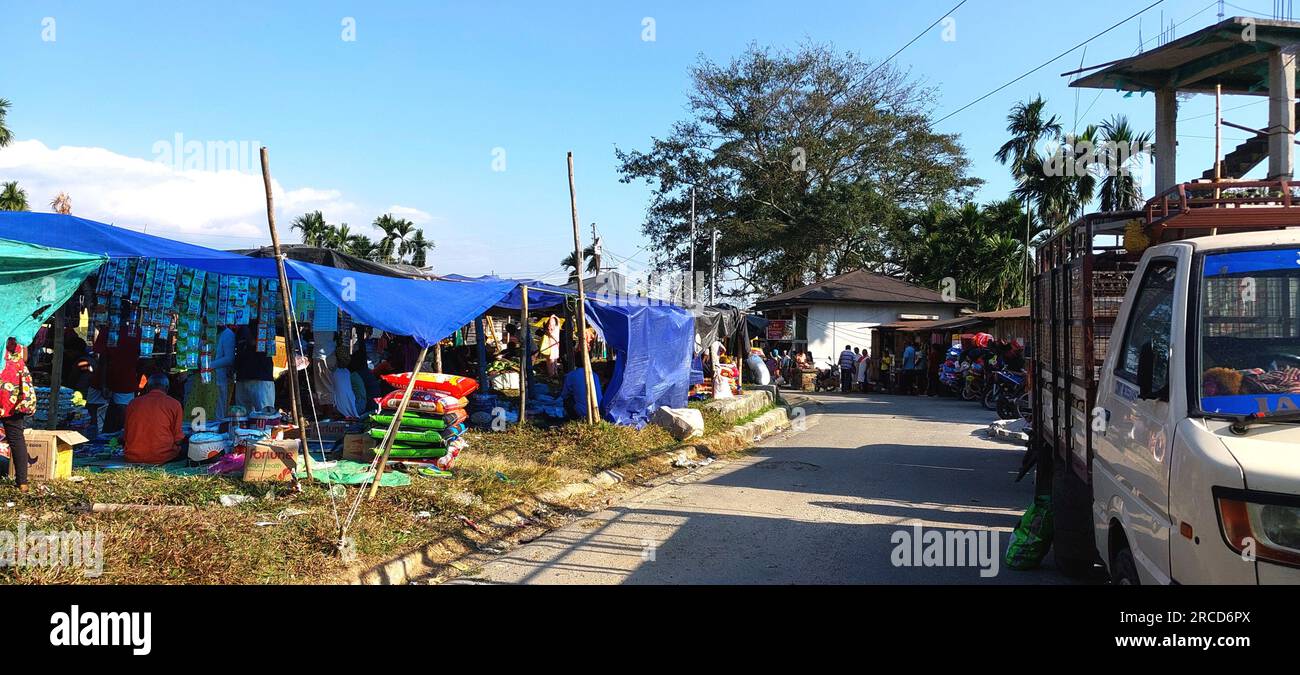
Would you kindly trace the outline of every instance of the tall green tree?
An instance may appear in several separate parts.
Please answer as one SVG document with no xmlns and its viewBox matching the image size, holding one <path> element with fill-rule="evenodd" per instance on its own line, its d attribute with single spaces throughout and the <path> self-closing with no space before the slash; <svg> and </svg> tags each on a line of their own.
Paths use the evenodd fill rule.
<svg viewBox="0 0 1300 675">
<path fill-rule="evenodd" d="M 1006 129 L 1010 137 L 995 154 L 995 158 L 1004 165 L 1010 163 L 1013 175 L 1018 176 L 1024 173 L 1026 161 L 1037 152 L 1038 146 L 1042 141 L 1059 138 L 1062 133 L 1062 127 L 1057 116 L 1053 115 L 1049 117 L 1045 113 L 1046 102 L 1040 95 L 1028 101 L 1017 103 L 1008 115 Z"/>
<path fill-rule="evenodd" d="M 29 211 L 29 206 L 26 191 L 19 187 L 17 181 L 11 181 L 0 184 L 0 210 L 7 211 Z"/>
<path fill-rule="evenodd" d="M 1141 186 L 1132 174 L 1141 170 L 1144 160 L 1152 150 L 1152 135 L 1150 131 L 1139 133 L 1135 131 L 1125 115 L 1116 115 L 1100 124 L 1100 149 L 1098 161 L 1102 175 L 1098 194 L 1101 211 L 1117 211 L 1136 210 L 1144 204 Z"/>
<path fill-rule="evenodd" d="M 1024 265 L 1027 250 L 1024 241 L 1027 215 L 1015 200 L 1005 200 L 981 206 L 971 201 L 957 207 L 941 203 L 909 214 L 906 240 L 901 247 L 907 279 L 930 288 L 942 288 L 946 279 L 955 280 L 957 295 L 976 302 L 980 310 L 994 310 L 1020 306 L 1026 302 L 1024 291 Z M 1031 236 L 1042 228 L 1031 224 Z"/>
<path fill-rule="evenodd" d="M 12 142 L 13 138 L 12 133 L 8 127 L 6 121 L 7 112 L 11 106 L 11 102 L 6 99 L 0 98 L 0 149 L 7 146 Z"/>
<path fill-rule="evenodd" d="M 310 212 L 296 218 L 291 225 L 291 229 L 300 231 L 303 245 L 318 247 L 323 246 L 330 234 L 331 227 L 324 219 L 322 212 L 318 210 Z"/>
<path fill-rule="evenodd" d="M 1089 126 L 1082 134 L 1064 136 L 1045 156 L 1036 152 L 1026 158 L 1012 195 L 1034 206 L 1036 214 L 1043 223 L 1055 229 L 1064 226 L 1082 214 L 1094 197 L 1097 183 L 1095 164 L 1087 153 L 1095 146 L 1097 126 Z"/>
<path fill-rule="evenodd" d="M 427 253 L 435 247 L 435 242 L 431 240 L 426 239 L 422 229 L 417 229 L 412 236 L 408 246 L 408 250 L 410 255 L 410 264 L 416 267 L 422 268 L 426 266 L 427 262 Z"/>
<path fill-rule="evenodd" d="M 387 262 L 396 262 L 400 260 L 410 252 L 410 241 L 413 237 L 416 229 L 411 221 L 388 214 L 383 214 L 374 221 L 373 225 L 384 233 L 378 245 L 380 258 Z"/>
<path fill-rule="evenodd" d="M 967 197 L 981 181 L 967 175 L 968 160 L 955 135 L 936 134 L 932 124 L 935 94 L 892 65 L 874 63 L 818 45 L 806 45 L 792 53 L 752 47 L 725 65 L 701 58 L 692 69 L 686 118 L 675 123 L 666 137 L 651 139 L 648 150 L 616 150 L 622 182 L 645 181 L 653 191 L 642 232 L 655 245 L 658 268 L 682 271 L 689 267 L 691 192 L 694 187 L 697 218 L 696 269 L 707 269 L 712 230 L 718 230 L 719 266 L 739 282 L 732 295 L 764 294 L 787 290 L 856 266 L 885 267 L 890 256 L 880 239 L 901 210 Z"/>
<path fill-rule="evenodd" d="M 596 265 L 595 248 L 594 244 L 584 247 L 583 252 L 583 257 L 587 274 L 595 274 L 599 271 Z M 577 266 L 574 253 L 568 253 L 561 261 L 561 267 L 569 270 L 569 283 L 576 282 L 578 277 L 576 268 Z"/>
</svg>

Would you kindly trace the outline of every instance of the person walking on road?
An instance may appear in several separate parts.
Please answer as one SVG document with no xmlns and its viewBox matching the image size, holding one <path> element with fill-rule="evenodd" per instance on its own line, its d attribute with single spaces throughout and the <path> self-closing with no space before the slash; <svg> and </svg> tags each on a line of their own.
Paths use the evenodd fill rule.
<svg viewBox="0 0 1300 675">
<path fill-rule="evenodd" d="M 917 361 L 917 351 L 913 342 L 908 342 L 903 352 L 902 362 L 902 380 L 900 388 L 902 394 L 911 395 L 914 393 L 915 378 Z"/>
<path fill-rule="evenodd" d="M 850 345 L 846 345 L 844 349 L 839 356 L 840 382 L 842 393 L 851 393 L 852 387 L 853 376 L 858 356 L 852 349 Z"/>
</svg>

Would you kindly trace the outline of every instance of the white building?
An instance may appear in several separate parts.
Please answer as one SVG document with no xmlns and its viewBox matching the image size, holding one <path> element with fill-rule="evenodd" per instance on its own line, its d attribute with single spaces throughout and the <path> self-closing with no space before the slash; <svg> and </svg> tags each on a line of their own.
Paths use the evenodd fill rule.
<svg viewBox="0 0 1300 675">
<path fill-rule="evenodd" d="M 783 350 L 810 351 L 818 364 L 838 356 L 845 345 L 869 349 L 873 327 L 880 325 L 911 320 L 920 321 L 950 319 L 974 309 L 974 302 L 957 297 L 946 300 L 939 292 L 886 276 L 859 270 L 762 299 L 753 307 L 769 319 L 768 346 Z M 792 321 L 794 326 L 781 323 Z"/>
</svg>

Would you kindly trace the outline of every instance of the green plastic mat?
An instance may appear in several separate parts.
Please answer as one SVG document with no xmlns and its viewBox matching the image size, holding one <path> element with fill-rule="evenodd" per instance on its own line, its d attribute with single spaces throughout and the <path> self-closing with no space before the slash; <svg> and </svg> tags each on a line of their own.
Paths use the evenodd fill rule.
<svg viewBox="0 0 1300 675">
<path fill-rule="evenodd" d="M 357 485 L 365 483 L 370 472 L 370 464 L 344 460 L 339 460 L 330 467 L 313 461 L 313 479 L 325 483 L 333 483 L 349 485 Z M 391 487 L 405 486 L 411 483 L 410 476 L 399 471 L 385 471 L 380 480 L 380 486 Z M 299 478 L 306 478 L 306 471 L 296 473 Z"/>
</svg>

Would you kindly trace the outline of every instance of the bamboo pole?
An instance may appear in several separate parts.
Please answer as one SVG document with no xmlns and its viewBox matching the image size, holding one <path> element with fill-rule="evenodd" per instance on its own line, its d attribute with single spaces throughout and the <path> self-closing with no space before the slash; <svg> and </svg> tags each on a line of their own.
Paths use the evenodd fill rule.
<svg viewBox="0 0 1300 675">
<path fill-rule="evenodd" d="M 65 328 L 64 307 L 59 307 L 55 312 L 52 326 L 53 336 L 53 351 L 51 365 L 50 395 L 48 399 L 47 420 L 47 428 L 51 430 L 57 429 L 60 411 L 60 398 L 65 342 L 64 336 Z"/>
<path fill-rule="evenodd" d="M 263 146 L 260 150 L 260 158 L 264 183 L 268 223 L 279 280 L 282 309 L 281 323 L 286 337 L 287 356 L 291 410 L 295 425 L 299 431 L 299 444 L 307 477 L 310 481 L 313 477 L 308 449 L 307 430 L 302 414 L 299 398 L 296 352 L 297 342 L 291 330 L 291 311 L 290 288 L 274 217 L 272 190 L 267 148 Z"/>
<path fill-rule="evenodd" d="M 442 374 L 443 372 L 442 352 L 441 341 L 439 341 L 435 346 L 435 360 L 434 365 L 435 369 L 435 373 Z"/>
<path fill-rule="evenodd" d="M 397 432 L 414 390 L 416 381 L 422 369 L 428 350 L 427 346 L 422 348 L 402 397 L 381 443 L 381 450 L 372 484 L 371 484 L 367 499 L 373 499 L 376 494 Z"/>
<path fill-rule="evenodd" d="M 530 351 L 531 334 L 529 330 L 528 313 L 528 286 L 521 286 L 522 294 L 521 308 L 520 347 L 519 415 L 518 425 L 523 425 L 526 421 L 526 405 L 528 370 L 530 363 Z"/>
<path fill-rule="evenodd" d="M 576 337 L 580 342 L 587 397 L 587 420 L 589 424 L 595 424 L 597 417 L 595 410 L 595 395 L 589 350 L 586 333 L 585 304 L 586 300 L 583 279 L 583 257 L 580 237 L 574 174 L 573 154 L 570 150 L 567 154 L 568 174 L 570 192 L 573 234 L 578 297 L 577 326 Z"/>
</svg>

